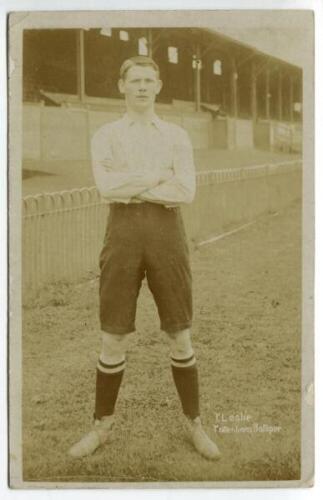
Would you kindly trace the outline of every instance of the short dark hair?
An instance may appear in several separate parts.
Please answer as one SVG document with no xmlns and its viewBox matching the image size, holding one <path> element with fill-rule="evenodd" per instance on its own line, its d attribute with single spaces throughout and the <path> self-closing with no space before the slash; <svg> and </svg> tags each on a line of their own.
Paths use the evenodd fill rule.
<svg viewBox="0 0 323 500">
<path fill-rule="evenodd" d="M 151 67 L 156 71 L 158 78 L 160 73 L 159 68 L 155 61 L 151 58 L 147 56 L 139 55 L 138 55 L 125 60 L 121 66 L 120 71 L 120 77 L 121 79 L 125 79 L 127 73 L 130 68 L 134 66 L 138 66 Z"/>
</svg>

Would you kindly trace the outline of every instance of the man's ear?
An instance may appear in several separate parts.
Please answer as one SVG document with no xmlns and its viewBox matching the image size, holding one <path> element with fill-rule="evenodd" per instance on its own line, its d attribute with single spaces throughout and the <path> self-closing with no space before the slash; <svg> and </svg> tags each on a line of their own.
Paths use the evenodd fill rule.
<svg viewBox="0 0 323 500">
<path fill-rule="evenodd" d="M 157 95 L 159 94 L 162 88 L 163 84 L 164 83 L 160 80 L 158 80 L 158 82 L 156 94 Z"/>
<path fill-rule="evenodd" d="M 124 94 L 125 90 L 124 92 L 124 81 L 123 79 L 119 79 L 118 81 L 118 85 L 119 91 L 121 94 Z"/>
</svg>

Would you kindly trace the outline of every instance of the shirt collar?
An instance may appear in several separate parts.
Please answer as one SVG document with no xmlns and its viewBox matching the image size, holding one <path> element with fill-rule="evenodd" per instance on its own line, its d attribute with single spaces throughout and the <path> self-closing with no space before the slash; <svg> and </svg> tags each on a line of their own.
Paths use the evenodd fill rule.
<svg viewBox="0 0 323 500">
<path fill-rule="evenodd" d="M 163 132 L 163 127 L 162 120 L 154 113 L 148 121 L 150 123 L 154 124 L 159 131 L 162 132 Z M 129 116 L 128 113 L 125 113 L 122 119 L 123 123 L 127 126 L 129 126 L 136 122 L 136 120 L 132 117 Z"/>
</svg>

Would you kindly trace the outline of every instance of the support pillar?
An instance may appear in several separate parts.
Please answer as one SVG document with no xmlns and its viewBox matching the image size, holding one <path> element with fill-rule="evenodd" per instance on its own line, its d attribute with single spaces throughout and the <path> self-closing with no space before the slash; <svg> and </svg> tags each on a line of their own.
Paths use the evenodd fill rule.
<svg viewBox="0 0 323 500">
<path fill-rule="evenodd" d="M 153 45 L 153 40 L 152 29 L 150 28 L 148 28 L 147 33 L 147 39 L 148 57 L 154 58 L 153 57 L 153 52 L 154 54 Z"/>
<path fill-rule="evenodd" d="M 251 113 L 252 119 L 254 123 L 257 121 L 257 80 L 256 65 L 254 61 L 252 62 L 251 71 Z"/>
<path fill-rule="evenodd" d="M 266 101 L 266 119 L 269 120 L 270 120 L 270 102 L 271 98 L 270 91 L 270 75 L 269 66 L 266 66 L 265 79 L 265 83 Z"/>
<path fill-rule="evenodd" d="M 83 102 L 85 97 L 85 72 L 84 49 L 84 29 L 78 29 L 76 33 L 77 63 L 77 94 L 80 102 Z"/>
<path fill-rule="evenodd" d="M 294 82 L 293 77 L 294 76 L 290 75 L 289 80 L 289 87 L 290 85 L 289 92 L 289 101 L 290 117 L 290 121 L 293 122 L 294 120 L 294 111 L 293 107 L 294 103 Z"/>
<path fill-rule="evenodd" d="M 278 120 L 281 121 L 282 121 L 283 117 L 282 108 L 282 71 L 283 70 L 279 69 L 278 78 Z"/>
<path fill-rule="evenodd" d="M 231 61 L 231 108 L 232 116 L 237 119 L 238 113 L 238 99 L 237 84 L 238 76 L 235 58 L 233 57 Z"/>
<path fill-rule="evenodd" d="M 201 108 L 201 77 L 200 73 L 201 69 L 201 58 L 200 47 L 198 44 L 196 45 L 195 58 L 193 55 L 193 61 L 195 61 L 194 67 L 195 71 L 195 107 L 197 112 L 199 112 Z"/>
</svg>

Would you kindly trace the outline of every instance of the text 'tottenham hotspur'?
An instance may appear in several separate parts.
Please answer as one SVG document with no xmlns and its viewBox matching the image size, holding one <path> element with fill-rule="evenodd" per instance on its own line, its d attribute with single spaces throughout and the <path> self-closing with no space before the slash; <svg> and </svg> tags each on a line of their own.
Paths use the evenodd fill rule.
<svg viewBox="0 0 323 500">
<path fill-rule="evenodd" d="M 251 415 L 245 412 L 241 412 L 239 413 L 233 414 L 215 413 L 215 423 L 213 426 L 215 432 L 223 434 L 238 433 L 244 434 L 257 433 L 277 433 L 281 432 L 282 428 L 281 426 L 270 424 L 265 423 L 253 422 L 253 419 Z"/>
</svg>

